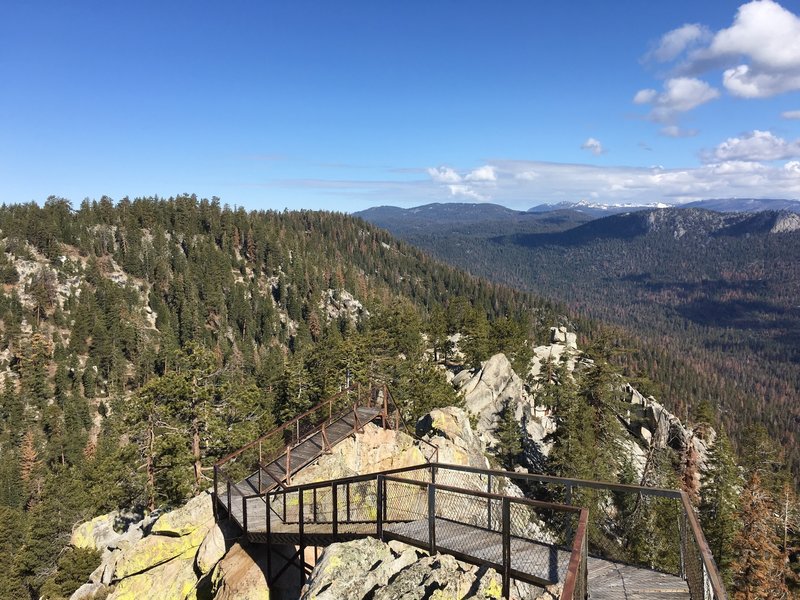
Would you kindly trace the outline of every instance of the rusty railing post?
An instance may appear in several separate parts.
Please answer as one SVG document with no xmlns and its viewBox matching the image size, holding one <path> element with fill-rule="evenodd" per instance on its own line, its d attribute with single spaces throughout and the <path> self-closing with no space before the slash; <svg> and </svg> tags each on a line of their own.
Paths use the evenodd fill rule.
<svg viewBox="0 0 800 600">
<path fill-rule="evenodd" d="M 265 521 L 266 539 L 267 553 L 266 557 L 267 563 L 267 582 L 271 582 L 272 560 L 272 551 L 271 528 L 271 513 L 269 501 L 269 493 L 265 497 Z"/>
<path fill-rule="evenodd" d="M 349 481 L 346 485 L 346 522 L 350 524 L 351 518 L 351 506 L 350 485 Z"/>
<path fill-rule="evenodd" d="M 377 506 L 376 515 L 376 534 L 377 538 L 383 541 L 383 521 L 385 517 L 384 510 L 385 488 L 384 490 L 385 480 L 383 475 L 378 475 L 376 478 L 376 502 Z"/>
<path fill-rule="evenodd" d="M 503 597 L 510 598 L 510 578 L 511 562 L 510 539 L 510 501 L 508 497 L 502 499 L 502 546 L 503 564 L 502 583 Z"/>
<path fill-rule="evenodd" d="M 434 482 L 427 485 L 428 507 L 428 524 L 429 546 L 429 550 L 432 557 L 436 552 L 436 539 L 435 516 L 435 501 L 436 487 Z"/>
<path fill-rule="evenodd" d="M 687 553 L 687 517 L 685 513 L 685 510 L 682 505 L 682 508 L 679 519 L 680 557 L 680 577 L 685 580 L 687 579 L 686 565 Z"/>
<path fill-rule="evenodd" d="M 492 528 L 492 499 L 489 497 L 487 497 L 487 527 L 490 531 Z M 487 480 L 487 493 L 492 494 L 492 475 L 488 473 Z"/>
<path fill-rule="evenodd" d="M 242 496 L 242 527 L 246 536 L 248 531 L 248 527 L 247 502 L 246 497 Z"/>
<path fill-rule="evenodd" d="M 291 451 L 291 445 L 287 445 L 286 454 L 285 477 L 287 484 L 291 485 L 291 465 L 290 461 Z"/>
<path fill-rule="evenodd" d="M 331 485 L 332 509 L 332 533 L 334 536 L 338 535 L 338 505 L 337 486 L 334 480 Z"/>
<path fill-rule="evenodd" d="M 215 523 L 219 521 L 218 505 L 219 501 L 218 492 L 218 466 L 215 464 L 213 468 L 213 512 Z"/>
<path fill-rule="evenodd" d="M 567 505 L 571 505 L 572 501 L 572 494 L 573 486 L 567 483 L 565 491 L 565 498 L 564 503 Z M 567 519 L 567 524 L 565 530 L 566 540 L 568 541 L 572 539 L 573 535 L 573 530 L 572 521 L 569 519 Z"/>
<path fill-rule="evenodd" d="M 232 516 L 232 505 L 231 507 L 232 498 L 231 483 L 230 479 L 227 479 L 227 505 L 228 521 Z"/>
<path fill-rule="evenodd" d="M 305 551 L 304 528 L 304 489 L 300 488 L 298 491 L 299 495 L 298 511 L 299 517 L 298 516 L 299 547 L 299 561 L 300 583 L 301 589 L 305 582 Z"/>
</svg>

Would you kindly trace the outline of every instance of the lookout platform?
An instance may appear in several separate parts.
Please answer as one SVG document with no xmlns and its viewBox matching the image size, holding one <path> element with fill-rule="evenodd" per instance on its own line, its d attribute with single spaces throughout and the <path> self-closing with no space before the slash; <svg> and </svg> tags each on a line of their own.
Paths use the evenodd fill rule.
<svg viewBox="0 0 800 600">
<path fill-rule="evenodd" d="M 458 466 L 431 462 L 411 467 L 310 484 L 291 485 L 292 476 L 367 423 L 376 421 L 385 427 L 398 426 L 399 417 L 386 389 L 352 401 L 349 395 L 327 401 L 219 462 L 215 467 L 215 493 L 217 516 L 233 519 L 250 542 L 267 546 L 288 545 L 297 548 L 292 561 L 300 563 L 303 580 L 308 567 L 302 563 L 306 548 L 367 537 L 401 541 L 433 553 L 442 552 L 468 563 L 495 568 L 502 576 L 504 595 L 509 596 L 512 579 L 541 587 L 559 585 L 562 599 L 726 599 L 718 574 L 688 498 L 683 492 Z M 651 498 L 673 503 L 676 510 L 675 550 L 680 559 L 676 572 L 662 572 L 647 565 L 626 563 L 624 540 L 610 539 L 611 543 L 590 542 L 588 510 L 569 502 L 581 489 L 611 494 L 634 494 L 639 500 Z M 518 490 L 536 486 L 559 490 L 563 502 L 545 502 L 518 497 Z M 270 583 L 284 575 L 285 567 L 277 573 L 267 573 Z M 249 466 L 238 480 L 230 476 Z M 316 419 L 311 428 L 306 421 Z"/>
</svg>

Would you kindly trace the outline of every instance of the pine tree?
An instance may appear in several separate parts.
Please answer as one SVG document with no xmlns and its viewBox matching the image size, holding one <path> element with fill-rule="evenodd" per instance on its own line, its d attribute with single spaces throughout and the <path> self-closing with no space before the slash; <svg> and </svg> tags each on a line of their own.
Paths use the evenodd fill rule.
<svg viewBox="0 0 800 600">
<path fill-rule="evenodd" d="M 790 596 L 784 580 L 785 558 L 778 545 L 774 500 L 762 486 L 760 473 L 754 472 L 742 491 L 740 512 L 738 517 L 742 527 L 733 541 L 733 547 L 736 557 L 731 566 L 733 582 L 733 599 L 740 600 L 762 599 L 769 600 L 783 600 Z"/>
<path fill-rule="evenodd" d="M 500 415 L 500 420 L 497 426 L 496 433 L 499 442 L 497 450 L 497 455 L 505 469 L 511 469 L 522 451 L 522 436 L 521 425 L 515 417 L 513 408 L 510 402 L 506 402 Z"/>
<path fill-rule="evenodd" d="M 741 482 L 730 441 L 724 430 L 720 430 L 708 454 L 706 468 L 702 474 L 701 500 L 699 510 L 701 524 L 717 565 L 727 585 L 732 584 L 730 566 L 733 559 L 733 541 L 738 528 L 737 515 Z"/>
</svg>

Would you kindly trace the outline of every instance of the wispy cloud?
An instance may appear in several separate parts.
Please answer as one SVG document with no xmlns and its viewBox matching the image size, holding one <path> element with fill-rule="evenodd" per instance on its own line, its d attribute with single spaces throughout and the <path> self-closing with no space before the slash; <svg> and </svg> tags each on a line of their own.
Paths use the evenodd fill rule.
<svg viewBox="0 0 800 600">
<path fill-rule="evenodd" d="M 581 149 L 589 151 L 596 156 L 602 155 L 606 151 L 600 141 L 592 137 L 590 137 L 581 145 Z"/>
<path fill-rule="evenodd" d="M 477 169 L 448 168 L 453 172 L 444 177 L 459 180 L 455 183 L 442 183 L 427 172 L 424 178 L 395 180 L 311 179 L 272 181 L 261 185 L 338 199 L 335 204 L 353 210 L 377 204 L 411 206 L 433 202 L 463 201 L 476 202 L 491 201 L 521 210 L 537 204 L 564 201 L 594 200 L 612 203 L 679 203 L 712 197 L 767 197 L 800 198 L 800 160 L 796 160 L 798 142 L 789 142 L 772 135 L 757 135 L 753 132 L 724 142 L 706 153 L 704 165 L 686 168 L 607 166 L 506 159 L 488 160 L 485 165 L 492 168 L 495 179 L 489 182 L 466 181 L 466 177 Z"/>
<path fill-rule="evenodd" d="M 696 46 L 711 39 L 713 34 L 705 25 L 694 23 L 692 24 L 686 24 L 663 35 L 658 42 L 644 57 L 645 62 L 653 61 L 662 63 L 672 61 L 688 49 Z"/>
</svg>

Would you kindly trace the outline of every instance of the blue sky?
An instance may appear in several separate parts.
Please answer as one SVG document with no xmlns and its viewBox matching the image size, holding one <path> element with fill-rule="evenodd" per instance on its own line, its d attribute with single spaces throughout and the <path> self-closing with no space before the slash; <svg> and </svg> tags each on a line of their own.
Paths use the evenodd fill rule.
<svg viewBox="0 0 800 600">
<path fill-rule="evenodd" d="M 410 206 L 431 202 L 486 201 L 522 209 L 544 202 L 589 200 L 608 203 L 677 202 L 716 197 L 800 197 L 800 1 L 708 2 L 550 2 L 510 1 L 298 2 L 5 2 L 0 8 L 0 202 L 42 201 L 52 194 L 72 199 L 193 193 L 249 208 L 319 208 L 352 211 L 383 204 Z"/>
</svg>

